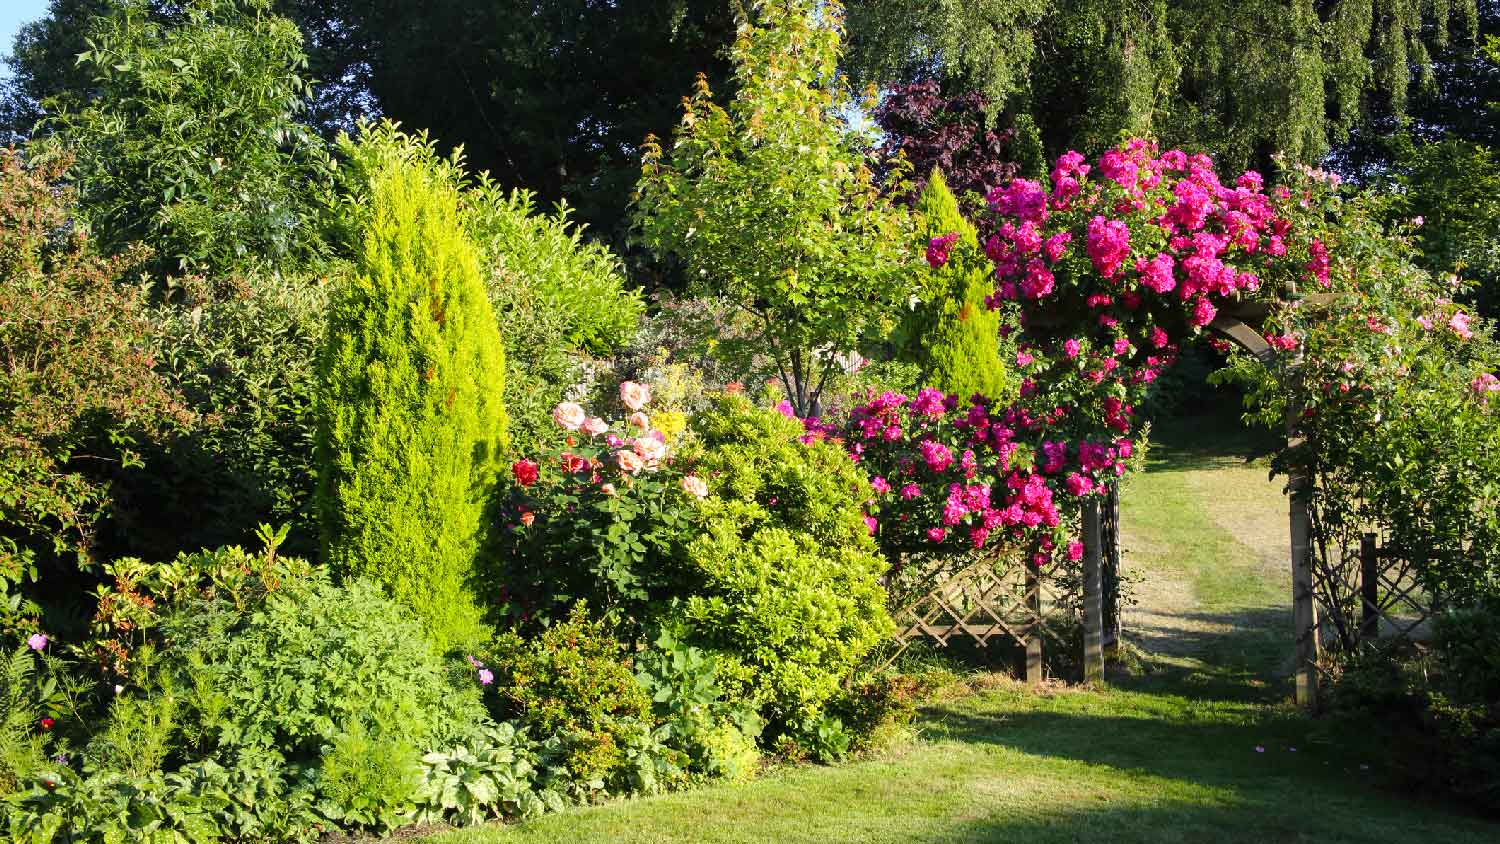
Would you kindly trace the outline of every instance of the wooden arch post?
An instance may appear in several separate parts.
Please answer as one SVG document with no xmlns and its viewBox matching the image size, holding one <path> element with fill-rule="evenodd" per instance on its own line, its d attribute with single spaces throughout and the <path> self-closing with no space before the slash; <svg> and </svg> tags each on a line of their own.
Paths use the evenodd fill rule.
<svg viewBox="0 0 1500 844">
<path fill-rule="evenodd" d="M 1290 559 L 1292 578 L 1293 624 L 1296 650 L 1295 671 L 1296 700 L 1301 707 L 1316 708 L 1318 699 L 1320 646 L 1311 554 L 1311 526 L 1308 505 L 1310 480 L 1305 470 L 1294 462 L 1290 468 L 1287 491 L 1289 504 Z M 1208 326 L 1213 332 L 1241 346 L 1269 367 L 1275 353 L 1263 336 L 1240 318 L 1264 318 L 1266 307 L 1252 305 L 1234 314 L 1221 314 Z M 1304 441 L 1299 429 L 1301 408 L 1289 407 L 1285 423 L 1288 449 L 1296 449 Z"/>
</svg>

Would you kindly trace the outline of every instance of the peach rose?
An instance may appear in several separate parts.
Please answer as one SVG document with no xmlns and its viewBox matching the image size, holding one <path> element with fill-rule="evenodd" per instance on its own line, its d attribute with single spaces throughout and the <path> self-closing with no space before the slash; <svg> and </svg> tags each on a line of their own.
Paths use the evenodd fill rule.
<svg viewBox="0 0 1500 844">
<path fill-rule="evenodd" d="M 612 483 L 605 483 L 601 485 L 600 489 L 604 494 L 612 496 L 616 494 L 616 486 Z"/>
<path fill-rule="evenodd" d="M 635 426 L 644 430 L 649 430 L 650 426 L 649 418 L 644 412 L 637 411 L 628 418 L 628 424 Z"/>
<path fill-rule="evenodd" d="M 571 402 L 562 402 L 557 405 L 553 412 L 553 419 L 560 427 L 570 431 L 577 431 L 586 422 L 586 414 L 584 410 L 579 404 Z"/>
<path fill-rule="evenodd" d="M 582 429 L 591 436 L 596 436 L 606 432 L 609 426 L 607 422 L 601 418 L 597 417 L 588 418 L 583 424 Z"/>
<path fill-rule="evenodd" d="M 640 471 L 645 466 L 642 458 L 633 451 L 623 449 L 616 452 L 616 458 L 620 469 L 628 474 L 633 474 Z"/>
<path fill-rule="evenodd" d="M 687 476 L 681 479 L 682 489 L 690 495 L 700 499 L 706 497 L 708 493 L 707 486 L 703 480 L 695 476 Z"/>
<path fill-rule="evenodd" d="M 660 461 L 666 454 L 668 448 L 659 440 L 650 436 L 638 438 L 633 442 L 634 452 L 642 458 L 648 464 L 653 464 Z"/>
<path fill-rule="evenodd" d="M 651 392 L 648 386 L 632 381 L 625 381 L 620 384 L 620 397 L 623 404 L 632 411 L 638 411 L 651 401 Z"/>
</svg>

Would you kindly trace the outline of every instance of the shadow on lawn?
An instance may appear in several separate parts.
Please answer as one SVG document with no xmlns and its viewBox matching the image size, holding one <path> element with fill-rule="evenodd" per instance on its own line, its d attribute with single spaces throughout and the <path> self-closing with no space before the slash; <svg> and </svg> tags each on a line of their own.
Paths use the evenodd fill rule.
<svg viewBox="0 0 1500 844">
<path fill-rule="evenodd" d="M 1110 679 L 1114 685 L 1132 690 L 1183 694 L 1200 699 L 1255 703 L 1273 703 L 1282 701 L 1291 692 L 1291 609 L 1285 606 L 1244 607 L 1221 612 L 1201 611 L 1158 616 L 1141 612 L 1135 613 L 1126 639 L 1139 643 L 1144 652 L 1143 668 L 1133 673 L 1111 672 Z"/>
</svg>

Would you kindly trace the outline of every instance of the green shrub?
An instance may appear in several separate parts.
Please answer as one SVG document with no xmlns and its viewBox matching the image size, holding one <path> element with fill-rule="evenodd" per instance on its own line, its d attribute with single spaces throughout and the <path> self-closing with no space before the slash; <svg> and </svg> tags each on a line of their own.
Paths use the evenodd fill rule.
<svg viewBox="0 0 1500 844">
<path fill-rule="evenodd" d="M 168 559 L 181 552 L 247 542 L 260 522 L 292 525 L 284 550 L 305 557 L 317 553 L 317 531 L 311 510 L 315 479 L 313 448 L 316 359 L 326 323 L 330 284 L 314 275 L 286 276 L 272 273 L 245 278 L 231 293 L 210 295 L 201 279 L 182 279 L 169 301 L 154 308 L 157 370 L 197 416 L 195 424 L 142 444 L 143 468 L 116 474 L 112 480 L 113 506 L 100 538 L 102 556 Z"/>
<path fill-rule="evenodd" d="M 493 312 L 484 292 L 477 250 L 462 231 L 458 192 L 433 172 L 398 156 L 390 156 L 372 177 L 369 218 L 356 270 L 333 304 L 320 367 L 317 402 L 318 510 L 327 561 L 341 571 L 382 582 L 398 600 L 413 608 L 441 648 L 482 638 L 481 612 L 471 583 L 484 540 L 484 511 L 507 445 L 503 390 L 504 355 Z"/>
<path fill-rule="evenodd" d="M 513 632 L 500 635 L 478 660 L 493 673 L 494 682 L 486 696 L 496 720 L 519 720 L 538 735 L 561 738 L 563 759 L 574 793 L 609 791 L 630 792 L 627 747 L 652 727 L 651 700 L 633 674 L 623 646 L 602 621 L 589 620 L 585 607 L 579 604 L 569 616 L 528 642 Z"/>
<path fill-rule="evenodd" d="M 928 373 L 922 383 L 966 399 L 976 393 L 996 400 L 1011 394 L 1001 350 L 1010 346 L 1000 337 L 1001 312 L 989 309 L 984 301 L 996 291 L 992 274 L 967 262 L 952 261 L 940 268 L 923 268 L 923 301 L 907 324 L 908 352 Z M 918 200 L 917 209 L 922 217 L 923 249 L 931 238 L 958 234 L 958 249 L 978 250 L 977 230 L 961 215 L 958 201 L 949 189 L 940 171 L 935 168 Z"/>
<path fill-rule="evenodd" d="M 177 400 L 154 370 L 149 350 L 152 328 L 141 290 L 126 283 L 125 267 L 142 256 L 138 249 L 111 260 L 98 256 L 87 233 L 77 225 L 73 190 L 63 183 L 66 161 L 43 164 L 28 160 L 12 150 L 0 150 L 0 361 L 0 503 L 0 634 L 14 634 L 40 612 L 30 582 L 77 575 L 79 564 L 91 561 L 91 541 L 110 500 L 106 467 L 134 468 L 139 461 L 130 446 L 142 431 L 157 431 L 185 417 Z"/>
<path fill-rule="evenodd" d="M 817 713 L 853 668 L 892 629 L 879 579 L 888 566 L 876 549 L 861 508 L 869 494 L 867 482 L 839 446 L 825 442 L 800 443 L 801 424 L 772 411 L 757 409 L 743 396 L 721 396 L 691 425 L 697 439 L 687 459 L 708 483 L 710 494 L 700 503 L 696 533 L 682 556 L 684 590 L 677 613 L 685 626 L 687 640 L 716 655 L 732 697 L 765 702 L 778 719 L 797 720 Z"/>
<path fill-rule="evenodd" d="M 446 822 L 456 825 L 473 825 L 492 820 L 528 818 L 564 807 L 563 795 L 550 787 L 551 781 L 566 774 L 549 768 L 542 755 L 560 742 L 554 738 L 542 747 L 531 741 L 525 729 L 518 729 L 509 723 L 501 723 L 460 744 L 427 754 L 423 758 L 423 779 L 417 797 L 418 809 L 412 820 L 418 823 Z"/>
<path fill-rule="evenodd" d="M 76 59 L 91 79 L 75 107 L 65 100 L 48 102 L 50 112 L 28 154 L 44 157 L 60 147 L 78 156 L 71 175 L 79 188 L 86 219 L 107 250 L 117 250 L 134 240 L 153 244 L 156 269 L 163 273 L 240 271 L 272 263 L 284 269 L 314 259 L 324 251 L 315 228 L 308 225 L 317 210 L 316 197 L 330 170 L 324 142 L 301 121 L 311 97 L 302 36 L 292 21 L 271 13 L 269 0 L 195 0 L 174 5 L 170 14 L 150 0 L 126 0 L 92 7 L 102 12 L 90 22 L 87 47 Z"/>
<path fill-rule="evenodd" d="M 1434 624 L 1434 644 L 1445 673 L 1445 684 L 1456 698 L 1473 703 L 1500 702 L 1500 598 L 1494 598 L 1472 607 L 1453 610 L 1439 615 Z"/>
<path fill-rule="evenodd" d="M 688 773 L 711 779 L 726 779 L 732 782 L 750 779 L 758 771 L 760 758 L 754 742 L 763 727 L 754 706 L 727 697 L 718 677 L 718 659 L 696 647 L 686 645 L 670 631 L 664 629 L 636 659 L 637 679 L 651 697 L 654 713 L 664 726 L 668 744 L 686 753 Z"/>
</svg>

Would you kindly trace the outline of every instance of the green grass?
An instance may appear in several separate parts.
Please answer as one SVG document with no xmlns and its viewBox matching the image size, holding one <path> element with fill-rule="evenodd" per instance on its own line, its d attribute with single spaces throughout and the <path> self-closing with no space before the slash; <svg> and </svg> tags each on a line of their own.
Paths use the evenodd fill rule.
<svg viewBox="0 0 1500 844">
<path fill-rule="evenodd" d="M 1138 573 L 1140 605 L 1126 619 L 1151 650 L 1144 673 L 1118 677 L 1104 690 L 1054 689 L 1039 694 L 1011 683 L 924 711 L 916 740 L 867 760 L 831 767 L 802 767 L 775 772 L 747 785 L 716 787 L 571 811 L 513 827 L 457 831 L 430 839 L 441 844 L 529 844 L 533 842 L 1011 842 L 1500 842 L 1500 826 L 1440 805 L 1414 801 L 1390 788 L 1378 752 L 1335 722 L 1305 718 L 1287 704 L 1283 662 L 1289 651 L 1290 620 L 1282 554 L 1285 506 L 1263 465 L 1244 462 L 1245 437 L 1207 437 L 1203 425 L 1164 429 L 1146 472 L 1132 483 L 1123 500 L 1127 568 Z"/>
</svg>

